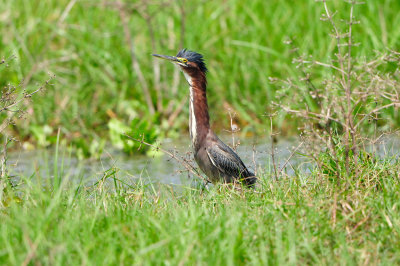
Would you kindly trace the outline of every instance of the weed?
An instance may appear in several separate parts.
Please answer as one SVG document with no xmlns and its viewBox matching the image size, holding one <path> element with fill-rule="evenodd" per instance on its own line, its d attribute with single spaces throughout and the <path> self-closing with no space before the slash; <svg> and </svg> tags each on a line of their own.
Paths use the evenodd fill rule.
<svg viewBox="0 0 400 266">
<path fill-rule="evenodd" d="M 338 185 L 344 179 L 349 186 L 349 178 L 359 179 L 361 173 L 358 168 L 362 162 L 359 157 L 366 153 L 365 147 L 371 143 L 375 143 L 380 134 L 387 134 L 390 130 L 383 131 L 379 124 L 388 124 L 387 117 L 384 113 L 388 109 L 392 113 L 400 107 L 400 99 L 398 95 L 400 90 L 399 81 L 399 53 L 391 51 L 383 54 L 378 54 L 369 60 L 355 56 L 354 50 L 359 44 L 354 43 L 354 25 L 358 24 L 354 16 L 354 11 L 360 2 L 354 1 L 349 1 L 349 18 L 341 22 L 334 18 L 338 15 L 329 9 L 327 2 L 323 0 L 324 13 L 321 19 L 330 23 L 332 30 L 332 37 L 335 43 L 333 50 L 328 52 L 334 56 L 327 62 L 321 62 L 311 56 L 302 55 L 294 59 L 303 76 L 301 80 L 294 80 L 290 78 L 280 81 L 286 91 L 296 91 L 289 100 L 293 102 L 293 95 L 297 96 L 295 102 L 300 102 L 304 104 L 287 106 L 277 103 L 278 107 L 289 113 L 297 116 L 303 121 L 302 136 L 305 140 L 307 153 L 324 171 L 335 173 Z M 322 80 L 314 80 L 315 74 L 314 67 L 330 69 L 324 75 Z M 323 159 L 318 155 L 322 153 L 324 159 L 328 155 L 328 160 Z M 371 154 L 370 158 L 375 158 L 377 154 Z M 297 48 L 292 49 L 299 55 Z"/>
</svg>

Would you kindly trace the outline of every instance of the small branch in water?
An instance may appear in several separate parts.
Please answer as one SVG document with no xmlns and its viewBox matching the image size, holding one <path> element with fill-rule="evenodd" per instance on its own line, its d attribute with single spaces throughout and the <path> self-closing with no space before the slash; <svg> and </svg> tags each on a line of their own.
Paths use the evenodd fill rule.
<svg viewBox="0 0 400 266">
<path fill-rule="evenodd" d="M 293 156 L 297 151 L 304 143 L 304 141 L 302 142 L 292 151 L 290 155 L 285 162 L 281 168 L 279 169 L 278 174 L 279 176 L 283 170 L 289 162 Z"/>
<path fill-rule="evenodd" d="M 205 186 L 207 183 L 211 183 L 209 179 L 208 178 L 204 178 L 194 167 L 183 158 L 179 158 L 174 154 L 158 146 L 151 144 L 147 142 L 142 139 L 137 139 L 125 134 L 122 135 L 126 137 L 129 139 L 137 142 L 141 144 L 142 145 L 143 144 L 153 148 L 157 150 L 159 150 L 166 154 L 171 158 L 175 160 L 181 165 L 184 167 L 190 172 L 205 182 Z"/>
<path fill-rule="evenodd" d="M 236 112 L 232 111 L 232 109 L 230 108 L 228 108 L 228 111 L 230 119 L 230 130 L 224 130 L 231 133 L 232 139 L 232 149 L 236 152 L 237 147 L 240 145 L 240 142 L 235 143 L 235 136 L 236 132 L 240 131 L 240 128 L 234 122 L 234 120 L 236 116 Z"/>
<path fill-rule="evenodd" d="M 271 139 L 271 157 L 273 165 L 274 170 L 274 174 L 275 180 L 278 180 L 278 173 L 276 164 L 275 159 L 275 151 L 274 140 L 274 136 L 278 133 L 274 133 L 273 130 L 273 126 L 272 117 L 276 115 L 276 111 L 275 113 L 269 115 L 265 115 L 269 117 L 270 121 Z"/>
<path fill-rule="evenodd" d="M 254 167 L 254 175 L 257 176 L 257 166 L 255 158 L 256 151 L 257 152 L 254 143 L 252 149 L 253 150 L 253 154 L 252 159 Z"/>
</svg>

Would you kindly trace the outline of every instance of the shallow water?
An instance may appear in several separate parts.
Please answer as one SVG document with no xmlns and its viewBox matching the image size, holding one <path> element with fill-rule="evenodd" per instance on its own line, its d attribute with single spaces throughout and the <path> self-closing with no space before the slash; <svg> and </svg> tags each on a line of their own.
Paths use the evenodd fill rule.
<svg viewBox="0 0 400 266">
<path fill-rule="evenodd" d="M 43 178 L 52 178 L 55 172 L 61 173 L 62 177 L 78 182 L 82 180 L 95 182 L 102 177 L 105 171 L 113 167 L 118 170 L 116 176 L 126 181 L 135 182 L 141 178 L 146 182 L 152 182 L 177 185 L 186 184 L 192 180 L 183 166 L 167 155 L 156 157 L 151 157 L 143 155 L 128 155 L 112 148 L 105 149 L 101 158 L 81 160 L 71 155 L 67 150 L 61 148 L 58 155 L 58 161 L 55 165 L 55 150 L 48 150 L 21 151 L 11 153 L 9 160 L 11 174 L 16 177 L 23 176 L 28 177 L 34 174 Z M 266 139 L 260 139 L 240 138 L 236 137 L 236 141 L 240 141 L 237 152 L 247 166 L 252 170 L 274 172 L 271 152 L 271 142 Z M 308 159 L 298 153 L 292 153 L 299 143 L 293 139 L 286 139 L 274 144 L 274 157 L 277 170 L 281 169 L 289 174 L 293 173 L 295 168 L 301 165 L 303 170 L 308 171 L 312 165 Z M 164 150 L 174 151 L 178 157 L 183 156 L 187 158 L 193 158 L 190 145 L 187 136 L 180 141 L 167 139 L 160 145 Z M 399 138 L 392 137 L 384 140 L 376 147 L 377 153 L 386 156 L 397 155 L 400 145 Z M 232 144 L 232 139 L 228 135 L 221 138 L 225 143 Z M 193 161 L 191 165 L 196 165 Z"/>
<path fill-rule="evenodd" d="M 120 151 L 110 148 L 106 149 L 100 159 L 92 159 L 80 160 L 75 157 L 71 156 L 67 150 L 60 148 L 58 156 L 58 162 L 55 169 L 55 150 L 39 150 L 14 152 L 10 154 L 9 162 L 12 176 L 30 176 L 34 174 L 39 174 L 43 177 L 52 177 L 56 171 L 63 173 L 62 176 L 74 179 L 90 179 L 97 180 L 103 175 L 104 171 L 114 167 L 119 170 L 117 176 L 132 179 L 142 178 L 149 181 L 170 184 L 180 184 L 185 183 L 188 178 L 187 170 L 175 160 L 164 154 L 157 157 L 151 157 L 144 155 L 128 155 Z M 244 139 L 236 137 L 236 141 L 239 140 L 241 144 L 237 147 L 237 152 L 248 167 L 254 171 L 256 167 L 258 169 L 271 164 L 271 145 L 267 140 L 259 139 Z M 178 157 L 183 156 L 187 158 L 192 158 L 191 148 L 187 137 L 180 141 L 167 139 L 162 143 L 161 147 L 166 150 L 175 152 Z M 285 140 L 276 144 L 275 154 L 276 162 L 283 164 L 290 155 L 289 148 L 295 145 L 295 141 Z M 232 142 L 232 139 L 228 136 L 221 138 L 227 143 Z M 296 161 L 298 156 L 293 156 L 292 162 Z"/>
</svg>

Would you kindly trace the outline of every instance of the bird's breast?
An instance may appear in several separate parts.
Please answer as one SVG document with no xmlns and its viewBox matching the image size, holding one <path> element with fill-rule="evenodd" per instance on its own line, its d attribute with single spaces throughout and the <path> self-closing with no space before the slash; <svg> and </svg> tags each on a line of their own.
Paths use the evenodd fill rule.
<svg viewBox="0 0 400 266">
<path fill-rule="evenodd" d="M 190 87 L 190 91 L 189 108 L 189 128 L 191 140 L 193 147 L 195 147 L 197 140 L 197 124 L 194 107 L 193 89 L 194 88 Z"/>
</svg>

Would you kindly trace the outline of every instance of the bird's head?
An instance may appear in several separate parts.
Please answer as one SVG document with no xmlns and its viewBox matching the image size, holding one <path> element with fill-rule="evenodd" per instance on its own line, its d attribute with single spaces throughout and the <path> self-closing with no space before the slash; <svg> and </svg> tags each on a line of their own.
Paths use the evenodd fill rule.
<svg viewBox="0 0 400 266">
<path fill-rule="evenodd" d="M 196 52 L 185 49 L 181 49 L 176 56 L 169 56 L 156 54 L 152 54 L 153 56 L 167 60 L 175 64 L 180 66 L 181 69 L 185 72 L 200 71 L 204 73 L 204 75 L 207 71 L 207 69 L 202 55 Z"/>
</svg>

